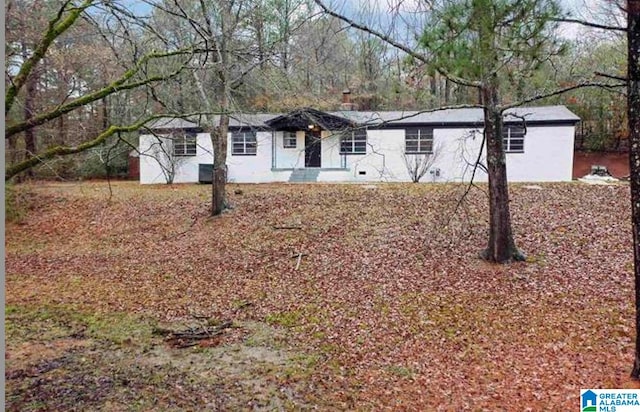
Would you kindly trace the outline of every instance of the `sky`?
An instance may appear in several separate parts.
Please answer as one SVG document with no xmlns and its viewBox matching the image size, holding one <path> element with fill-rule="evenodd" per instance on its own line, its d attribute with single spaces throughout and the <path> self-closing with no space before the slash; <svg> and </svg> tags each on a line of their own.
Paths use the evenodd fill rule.
<svg viewBox="0 0 640 412">
<path fill-rule="evenodd" d="M 388 20 L 399 11 L 403 11 L 405 16 L 410 19 L 420 14 L 414 13 L 424 7 L 426 0 L 323 0 L 329 7 L 361 23 L 373 25 Z M 606 0 L 558 0 L 562 8 L 568 12 L 572 17 L 593 20 L 597 17 L 602 4 Z M 568 39 L 576 39 L 591 32 L 591 30 L 577 24 L 562 23 L 560 29 L 560 35 Z M 126 2 L 133 11 L 143 15 L 151 12 L 151 7 L 142 0 L 130 0 Z"/>
<path fill-rule="evenodd" d="M 342 10 L 345 14 L 357 17 L 362 17 L 361 10 L 376 10 L 379 16 L 383 16 L 387 18 L 399 10 L 403 11 L 408 15 L 413 14 L 425 5 L 425 0 L 325 0 L 325 4 L 332 5 L 335 10 Z M 562 8 L 573 17 L 593 21 L 601 16 L 602 5 L 606 0 L 558 0 Z M 575 39 L 586 34 L 593 31 L 578 24 L 562 23 L 560 29 L 560 34 L 567 39 Z"/>
</svg>

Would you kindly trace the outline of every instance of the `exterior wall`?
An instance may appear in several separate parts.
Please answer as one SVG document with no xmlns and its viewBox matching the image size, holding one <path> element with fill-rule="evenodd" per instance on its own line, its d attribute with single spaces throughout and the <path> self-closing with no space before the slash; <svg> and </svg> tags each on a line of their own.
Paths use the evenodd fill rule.
<svg viewBox="0 0 640 412">
<path fill-rule="evenodd" d="M 273 133 L 269 131 L 265 132 L 259 131 L 257 135 L 257 155 L 232 155 L 231 133 L 228 134 L 228 152 L 227 156 L 228 178 L 229 182 L 261 182 L 286 181 L 291 173 L 274 173 L 271 169 L 272 150 L 271 143 Z M 139 144 L 140 156 L 140 183 L 145 184 L 158 184 L 167 183 L 162 171 L 161 162 L 166 165 L 168 160 L 162 153 L 158 153 L 158 138 L 152 135 L 141 135 Z M 198 133 L 197 138 L 196 156 L 178 158 L 177 171 L 174 183 L 191 183 L 198 182 L 199 164 L 213 164 L 213 152 L 210 135 L 206 133 Z M 163 139 L 166 146 L 168 139 Z"/>
<path fill-rule="evenodd" d="M 342 155 L 340 153 L 340 133 L 329 131 L 321 131 L 321 168 L 334 169 L 341 168 L 343 165 Z"/>
<path fill-rule="evenodd" d="M 272 172 L 272 144 L 274 132 L 268 131 L 259 131 L 256 133 L 257 143 L 257 151 L 256 155 L 233 155 L 231 152 L 232 145 L 231 140 L 231 133 L 229 133 L 228 140 L 228 153 L 227 157 L 228 177 L 228 182 L 245 183 L 259 183 L 285 181 L 289 178 L 290 172 L 284 172 L 276 173 Z M 279 148 L 282 148 L 282 137 L 280 136 Z"/>
<path fill-rule="evenodd" d="M 317 181 L 328 182 L 385 182 L 411 181 L 404 156 L 405 136 L 404 129 L 373 129 L 368 131 L 367 142 L 367 153 L 362 155 L 340 155 L 339 135 L 326 131 L 322 131 L 321 152 L 321 168 Z M 507 173 L 510 182 L 570 181 L 572 177 L 574 126 L 529 126 L 524 141 L 524 153 L 507 153 Z M 284 149 L 282 132 L 260 131 L 257 135 L 257 155 L 231 155 L 231 133 L 228 138 L 229 150 L 227 160 L 229 181 L 241 183 L 281 182 L 288 180 L 293 168 L 304 168 L 304 131 L 297 132 L 297 145 L 295 149 Z M 470 180 L 482 140 L 481 130 L 468 128 L 434 128 L 434 160 L 430 171 L 422 178 L 421 182 L 458 182 Z M 197 156 L 185 157 L 180 161 L 175 182 L 198 182 L 198 163 L 211 164 L 213 160 L 209 135 L 202 133 L 197 135 Z M 140 137 L 140 183 L 166 183 L 157 159 L 152 156 L 154 142 L 157 146 L 157 137 L 144 135 Z M 474 177 L 474 181 L 487 181 L 487 175 L 478 168 Z"/>
<path fill-rule="evenodd" d="M 432 168 L 434 171 L 434 175 L 425 176 L 425 181 L 429 180 L 447 182 L 469 182 L 473 176 L 474 181 L 482 182 L 487 180 L 487 176 L 485 172 L 478 168 L 474 173 L 474 164 L 478 160 L 478 156 L 482 143 L 483 138 L 481 129 L 466 128 L 458 128 L 454 129 L 434 129 L 434 151 L 436 159 Z M 486 161 L 486 144 L 481 159 L 483 163 Z"/>
<path fill-rule="evenodd" d="M 139 140 L 140 162 L 140 183 L 145 184 L 160 184 L 167 183 L 166 178 L 162 170 L 161 164 L 167 166 L 170 161 L 159 148 L 159 138 L 153 135 L 141 135 Z M 174 183 L 198 182 L 198 163 L 205 163 L 211 164 L 213 160 L 212 154 L 213 152 L 209 134 L 199 133 L 197 136 L 196 156 L 180 157 L 175 158 L 176 172 Z M 169 154 L 171 152 L 171 142 L 167 139 L 161 139 Z"/>
<path fill-rule="evenodd" d="M 355 154 L 346 156 L 346 162 L 347 170 L 341 174 L 332 171 L 320 172 L 319 181 L 351 181 L 374 182 L 380 181 L 395 182 L 412 181 L 407 166 L 417 155 L 408 155 L 408 161 L 404 158 L 405 142 L 405 129 L 374 129 L 367 132 L 367 154 Z M 428 172 L 420 181 L 425 182 L 434 182 L 457 181 L 468 180 L 471 174 L 470 168 L 465 166 L 464 158 L 475 161 L 481 141 L 481 137 L 472 140 L 471 129 L 434 129 L 434 157 L 433 164 L 430 170 L 434 170 L 433 174 Z M 323 167 L 327 167 L 324 163 L 324 157 L 335 159 L 339 157 L 339 145 L 336 140 L 336 144 L 327 144 L 332 149 L 323 149 Z M 478 172 L 475 178 L 482 178 Z M 435 169 L 439 169 L 439 174 L 435 174 Z M 329 156 L 325 155 L 325 150 L 329 152 Z"/>
<path fill-rule="evenodd" d="M 524 154 L 507 154 L 507 173 L 509 180 L 521 182 L 530 181 L 542 182 L 547 181 L 570 181 L 572 177 L 574 142 L 575 126 L 547 126 L 545 127 L 535 127 L 527 128 L 527 133 L 525 137 L 525 145 Z"/>
<path fill-rule="evenodd" d="M 305 164 L 305 135 L 304 131 L 298 131 L 296 134 L 296 148 L 284 148 L 283 132 L 274 132 L 275 138 L 275 148 L 276 152 L 275 161 L 275 169 L 285 169 L 304 168 Z"/>
</svg>

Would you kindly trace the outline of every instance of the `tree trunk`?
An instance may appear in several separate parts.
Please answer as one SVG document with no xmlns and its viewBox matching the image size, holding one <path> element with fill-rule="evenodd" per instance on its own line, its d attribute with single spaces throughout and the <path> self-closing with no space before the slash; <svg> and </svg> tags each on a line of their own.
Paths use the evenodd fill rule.
<svg viewBox="0 0 640 412">
<path fill-rule="evenodd" d="M 628 56 L 628 109 L 629 135 L 630 184 L 631 198 L 634 254 L 634 274 L 636 321 L 636 336 L 635 357 L 631 377 L 637 380 L 640 379 L 640 83 L 640 67 L 638 66 L 640 57 L 640 0 L 628 0 L 628 19 L 627 34 Z"/>
<path fill-rule="evenodd" d="M 445 79 L 444 94 L 444 105 L 446 106 L 450 104 L 451 98 L 451 83 L 449 79 L 447 79 L 449 78 Z"/>
<path fill-rule="evenodd" d="M 56 144 L 61 146 L 66 144 L 67 137 L 66 136 L 66 131 L 65 116 L 61 115 L 58 120 L 58 129 L 57 140 Z"/>
<path fill-rule="evenodd" d="M 522 253 L 516 248 L 512 232 L 509 203 L 508 184 L 506 166 L 506 158 L 502 141 L 502 114 L 498 109 L 499 98 L 496 77 L 482 88 L 484 111 L 484 130 L 487 147 L 487 161 L 489 188 L 489 208 L 490 218 L 488 247 L 481 254 L 483 258 L 489 261 L 499 263 L 506 263 L 514 260 L 519 261 L 524 259 Z"/>
<path fill-rule="evenodd" d="M 226 199 L 225 199 L 227 175 L 226 161 L 227 153 L 227 138 L 229 119 L 227 114 L 220 115 L 220 122 L 213 130 L 211 134 L 214 151 L 214 156 L 212 182 L 212 205 L 211 216 L 220 215 L 224 210 L 226 206 Z"/>
<path fill-rule="evenodd" d="M 30 120 L 34 116 L 35 110 L 35 97 L 37 85 L 37 81 L 36 70 L 34 70 L 31 76 L 27 78 L 26 85 L 26 91 L 24 103 L 24 118 L 25 122 Z M 24 159 L 30 158 L 36 155 L 37 151 L 36 143 L 35 128 L 31 128 L 24 131 L 25 144 L 25 150 L 26 150 Z M 32 177 L 34 172 L 30 169 L 26 172 L 28 177 Z"/>
<path fill-rule="evenodd" d="M 430 78 L 430 92 L 435 101 L 436 97 L 437 99 L 438 81 L 438 80 L 435 73 L 433 73 Z"/>
<path fill-rule="evenodd" d="M 211 216 L 220 215 L 226 207 L 226 195 L 227 167 L 226 167 L 228 131 L 229 125 L 229 88 L 226 79 L 226 73 L 220 72 L 219 76 L 221 83 L 216 92 L 220 98 L 220 107 L 222 112 L 218 124 L 213 129 L 211 135 L 214 152 L 213 172 L 212 181 L 212 205 Z"/>
<path fill-rule="evenodd" d="M 106 130 L 109 126 L 110 123 L 109 118 L 109 114 L 107 97 L 106 96 L 101 100 L 102 118 L 102 130 Z"/>
</svg>

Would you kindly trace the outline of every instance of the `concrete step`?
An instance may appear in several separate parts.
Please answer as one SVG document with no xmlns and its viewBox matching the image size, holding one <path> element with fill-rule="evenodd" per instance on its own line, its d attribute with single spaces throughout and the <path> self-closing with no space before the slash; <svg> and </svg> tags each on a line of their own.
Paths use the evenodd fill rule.
<svg viewBox="0 0 640 412">
<path fill-rule="evenodd" d="M 301 183 L 316 182 L 319 175 L 320 171 L 319 169 L 294 169 L 291 174 L 288 182 L 293 183 Z"/>
</svg>

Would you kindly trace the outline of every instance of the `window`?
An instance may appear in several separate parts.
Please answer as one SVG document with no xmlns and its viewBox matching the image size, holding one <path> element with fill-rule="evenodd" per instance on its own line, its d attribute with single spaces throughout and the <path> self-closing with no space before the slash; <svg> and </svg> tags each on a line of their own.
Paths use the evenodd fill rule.
<svg viewBox="0 0 640 412">
<path fill-rule="evenodd" d="M 340 154 L 366 154 L 366 145 L 367 137 L 366 130 L 362 129 L 351 132 L 346 132 L 341 136 Z"/>
<path fill-rule="evenodd" d="M 425 154 L 432 153 L 433 149 L 433 128 L 407 128 L 405 131 L 405 154 Z"/>
<path fill-rule="evenodd" d="M 296 132 L 290 132 L 287 131 L 283 132 L 283 147 L 286 148 L 293 148 L 295 149 L 297 145 L 297 141 Z"/>
<path fill-rule="evenodd" d="M 174 156 L 181 157 L 192 156 L 196 156 L 197 152 L 196 141 L 196 135 L 192 133 L 186 133 L 184 134 L 175 134 L 170 137 L 173 139 L 173 150 Z"/>
<path fill-rule="evenodd" d="M 256 155 L 257 151 L 257 144 L 256 133 L 253 131 L 233 131 L 232 134 L 232 155 Z"/>
<path fill-rule="evenodd" d="M 502 133 L 503 141 L 503 147 L 506 153 L 524 153 L 524 146 L 525 128 L 522 126 L 511 126 L 503 125 Z"/>
</svg>

